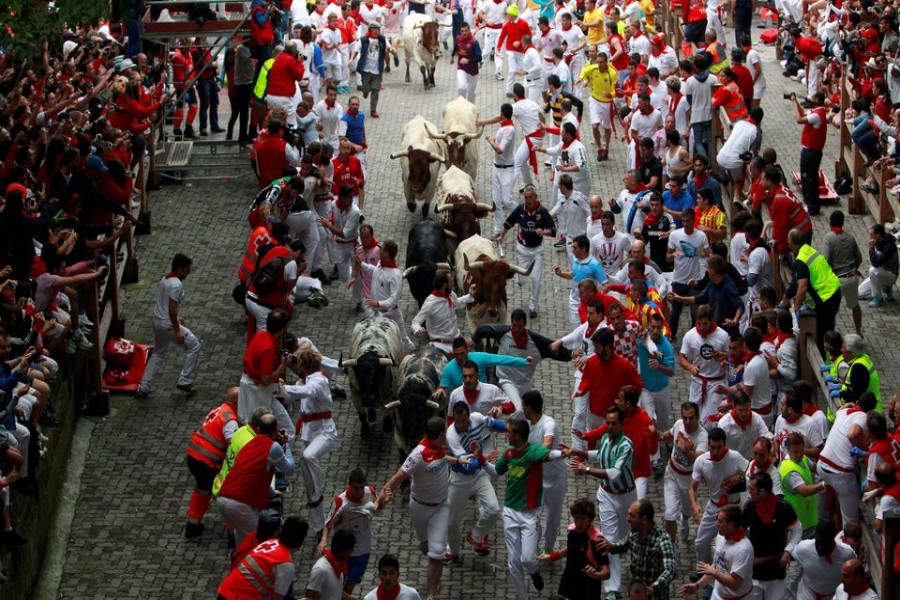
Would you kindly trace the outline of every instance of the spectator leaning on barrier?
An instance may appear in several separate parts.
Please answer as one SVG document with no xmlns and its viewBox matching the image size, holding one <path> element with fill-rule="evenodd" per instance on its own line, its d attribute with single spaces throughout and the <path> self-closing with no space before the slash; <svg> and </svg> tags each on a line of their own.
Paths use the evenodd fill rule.
<svg viewBox="0 0 900 600">
<path fill-rule="evenodd" d="M 814 308 L 817 328 L 817 344 L 822 352 L 825 331 L 834 331 L 837 312 L 840 306 L 841 294 L 841 284 L 822 254 L 807 243 L 807 235 L 801 229 L 792 229 L 787 237 L 794 260 L 792 264 L 793 278 L 785 293 L 783 302 L 786 306 L 790 299 L 793 313 L 797 315 L 805 304 Z"/>
</svg>

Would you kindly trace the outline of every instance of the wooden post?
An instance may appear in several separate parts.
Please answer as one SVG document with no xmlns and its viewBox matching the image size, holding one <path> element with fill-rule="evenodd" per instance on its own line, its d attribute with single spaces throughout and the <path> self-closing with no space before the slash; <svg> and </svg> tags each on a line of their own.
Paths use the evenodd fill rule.
<svg viewBox="0 0 900 600">
<path fill-rule="evenodd" d="M 98 292 L 98 282 L 91 282 L 83 286 L 81 301 L 88 316 L 95 325 L 89 336 L 90 340 L 94 347 L 86 353 L 86 366 L 85 380 L 88 390 L 87 413 L 92 416 L 105 416 L 109 414 L 109 397 L 107 392 L 103 389 L 101 367 L 102 363 L 101 357 L 106 336 L 100 337 L 101 324 L 100 299 Z M 113 286 L 117 285 L 116 275 L 115 271 L 111 269 L 108 275 L 109 281 Z"/>
<path fill-rule="evenodd" d="M 895 509 L 885 513 L 883 523 L 883 535 L 884 561 L 882 565 L 882 576 L 880 584 L 880 597 L 885 599 L 896 598 L 900 595 L 900 583 L 898 583 L 898 575 L 893 569 L 896 559 L 897 545 L 900 540 L 900 510 Z M 880 582 L 875 581 L 876 586 Z"/>
<path fill-rule="evenodd" d="M 815 372 L 818 368 L 818 365 L 811 364 L 809 357 L 809 345 L 816 346 L 817 325 L 816 324 L 816 315 L 814 311 L 805 311 L 800 313 L 799 324 L 800 332 L 798 338 L 799 374 L 799 379 L 811 382 L 815 382 Z"/>
<path fill-rule="evenodd" d="M 889 200 L 886 182 L 890 179 L 891 171 L 887 168 L 882 167 L 876 171 L 874 171 L 879 189 L 878 195 L 879 209 L 879 223 L 888 223 L 893 221 L 895 216 L 894 212 Z"/>
</svg>

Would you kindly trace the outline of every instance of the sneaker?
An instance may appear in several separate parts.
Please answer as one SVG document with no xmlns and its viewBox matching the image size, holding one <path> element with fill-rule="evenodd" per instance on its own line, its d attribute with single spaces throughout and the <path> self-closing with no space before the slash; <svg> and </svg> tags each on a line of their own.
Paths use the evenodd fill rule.
<svg viewBox="0 0 900 600">
<path fill-rule="evenodd" d="M 373 110 L 371 111 L 370 112 L 370 116 L 373 118 L 378 119 L 379 117 L 379 115 L 377 111 Z"/>
<path fill-rule="evenodd" d="M 184 137 L 187 139 L 197 139 L 197 137 L 192 126 L 187 126 L 184 131 Z"/>
<path fill-rule="evenodd" d="M 536 590 L 541 591 L 544 589 L 544 582 L 543 578 L 539 572 L 535 572 L 530 575 L 533 583 Z"/>
<path fill-rule="evenodd" d="M 176 388 L 188 394 L 188 396 L 193 396 L 197 394 L 199 390 L 195 384 L 188 384 L 184 385 L 179 383 Z"/>
<path fill-rule="evenodd" d="M 173 128 L 173 136 L 178 137 L 183 137 L 183 133 L 182 129 L 178 128 Z"/>
<path fill-rule="evenodd" d="M 499 74 L 495 74 L 495 79 L 498 81 L 504 81 L 504 76 Z"/>
<path fill-rule="evenodd" d="M 79 316 L 79 325 L 83 328 L 93 328 L 94 324 L 89 318 L 86 314 L 82 313 Z"/>
<path fill-rule="evenodd" d="M 139 389 L 139 390 L 135 392 L 134 399 L 137 400 L 144 400 L 148 398 L 149 396 L 149 392 L 144 392 Z"/>
<path fill-rule="evenodd" d="M 203 533 L 205 529 L 205 525 L 202 523 L 195 523 L 187 522 L 185 527 L 184 536 L 185 538 L 190 539 L 198 537 Z"/>
<path fill-rule="evenodd" d="M 557 240 L 553 245 L 553 247 L 558 248 L 563 248 L 567 245 L 566 244 L 564 236 L 559 236 Z"/>
<path fill-rule="evenodd" d="M 208 135 L 207 131 L 205 130 L 200 130 L 200 136 L 203 137 L 207 137 Z"/>
<path fill-rule="evenodd" d="M 447 566 L 454 564 L 461 564 L 462 562 L 461 558 L 457 555 L 452 554 L 449 552 L 445 552 L 444 557 L 444 565 Z"/>
<path fill-rule="evenodd" d="M 363 308 L 361 303 L 356 303 L 355 307 L 354 308 L 354 313 L 356 314 L 360 314 L 363 312 Z"/>
<path fill-rule="evenodd" d="M 538 316 L 538 312 L 537 310 L 529 309 L 528 314 L 530 319 L 536 319 Z"/>
<path fill-rule="evenodd" d="M 394 66 L 397 67 L 399 67 L 400 63 L 398 54 L 395 53 L 393 57 Z"/>
<path fill-rule="evenodd" d="M 868 308 L 878 308 L 884 306 L 884 299 L 880 296 L 873 296 L 872 300 L 868 304 Z"/>
<path fill-rule="evenodd" d="M 472 547 L 473 551 L 476 555 L 483 556 L 490 554 L 488 540 L 487 536 L 484 537 L 482 542 L 479 542 L 474 539 L 471 533 L 469 533 L 466 538 L 465 542 Z"/>
<path fill-rule="evenodd" d="M 222 133 L 226 131 L 226 130 L 222 128 L 217 126 L 218 127 L 213 127 L 210 129 L 211 133 L 216 134 Z"/>
</svg>

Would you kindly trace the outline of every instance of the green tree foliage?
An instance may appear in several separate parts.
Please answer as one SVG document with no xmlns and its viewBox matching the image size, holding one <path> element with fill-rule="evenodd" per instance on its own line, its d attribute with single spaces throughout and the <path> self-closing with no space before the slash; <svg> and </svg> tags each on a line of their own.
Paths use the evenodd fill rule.
<svg viewBox="0 0 900 600">
<path fill-rule="evenodd" d="M 0 45 L 22 62 L 34 62 L 40 55 L 43 44 L 46 40 L 51 49 L 61 47 L 64 40 L 61 35 L 62 31 L 67 28 L 72 29 L 80 25 L 94 25 L 104 18 L 130 18 L 129 0 L 57 0 L 53 9 L 46 0 L 5 0 L 4 12 L 8 11 L 0 25 Z"/>
</svg>

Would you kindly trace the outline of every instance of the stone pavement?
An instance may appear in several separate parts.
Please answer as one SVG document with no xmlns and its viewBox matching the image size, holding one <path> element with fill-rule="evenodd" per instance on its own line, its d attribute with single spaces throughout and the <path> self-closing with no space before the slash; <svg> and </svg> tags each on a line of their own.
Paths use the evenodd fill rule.
<svg viewBox="0 0 900 600">
<path fill-rule="evenodd" d="M 184 464 L 186 443 L 200 419 L 240 377 L 245 321 L 230 295 L 248 229 L 243 215 L 257 188 L 249 178 L 166 187 L 152 195 L 153 235 L 137 240 L 142 282 L 128 287 L 123 297 L 128 337 L 141 342 L 153 341 L 148 322 L 157 282 L 168 270 L 172 254 L 183 251 L 194 258 L 194 270 L 187 282 L 183 314 L 203 345 L 199 382 L 202 392 L 190 400 L 174 388 L 180 361 L 172 356 L 159 376 L 151 399 L 136 403 L 129 395 L 112 398 L 113 413 L 97 425 L 86 462 L 58 598 L 212 598 L 228 566 L 222 522 L 214 506 L 206 519 L 207 531 L 199 540 L 184 540 L 182 532 L 192 480 Z M 441 106 L 455 97 L 455 72 L 444 57 L 437 71 L 437 88 L 425 92 L 418 78 L 406 85 L 397 71 L 385 77 L 387 89 L 382 93 L 379 120 L 367 119 L 370 146 L 366 217 L 379 239 L 394 238 L 400 243 L 402 264 L 408 230 L 421 216 L 407 212 L 400 191 L 400 169 L 387 155 L 396 149 L 402 124 L 418 113 L 439 124 Z M 375 429 L 368 443 L 359 441 L 357 416 L 349 401 L 336 403 L 336 421 L 343 441 L 326 460 L 329 495 L 342 491 L 348 471 L 359 465 L 368 471 L 370 484 L 380 487 L 399 465 L 392 437 Z M 373 555 L 362 588 L 366 593 L 378 583 L 374 565 L 383 552 L 399 554 L 404 581 L 425 593 L 426 567 L 409 524 L 405 496 L 401 495 L 373 523 Z M 516 594 L 506 571 L 502 530 L 499 524 L 491 536 L 492 554 L 484 559 L 465 552 L 463 565 L 444 569 L 441 598 L 513 598 Z M 799 134 L 790 103 L 781 99 L 783 91 L 801 92 L 801 86 L 782 77 L 772 48 L 762 47 L 769 92 L 765 100 L 764 145 L 777 147 L 781 164 L 790 172 L 799 164 Z M 299 307 L 290 330 L 312 338 L 324 353 L 336 357 L 345 350 L 355 316 L 348 292 L 333 284 L 326 288 L 332 305 L 322 310 Z M 896 304 L 877 311 L 864 308 L 864 332 L 874 345 L 873 355 L 887 395 L 898 386 L 898 374 L 888 367 L 900 364 L 900 350 L 888 340 L 900 321 Z M 569 284 L 551 274 L 551 266 L 564 263 L 564 252 L 548 249 L 541 300 L 542 314 L 531 326 L 547 336 L 557 337 L 569 331 L 565 307 Z M 566 428 L 571 421 L 571 368 L 567 365 L 548 361 L 539 368 L 535 384 L 544 394 L 548 412 Z M 626 147 L 615 143 L 609 163 L 591 163 L 594 190 L 606 198 L 619 194 Z M 483 116 L 497 114 L 504 99 L 503 84 L 492 79 L 492 65 L 486 63 L 476 99 Z M 311 539 L 296 557 L 299 565 L 295 593 L 302 597 L 316 542 Z M 490 197 L 488 145 L 480 140 L 481 158 L 477 189 L 483 200 Z M 678 543 L 679 569 L 675 584 L 684 582 L 693 562 L 693 544 Z M 287 513 L 305 514 L 305 494 L 298 479 L 286 498 Z M 595 483 L 572 478 L 567 500 L 596 494 Z M 851 216 L 846 227 L 864 244 L 871 218 Z M 536 597 L 548 597 L 557 589 L 560 564 L 545 570 L 546 589 Z M 672 395 L 674 407 L 686 399 L 686 376 L 678 369 Z M 823 167 L 830 175 L 837 151 L 836 134 L 832 129 Z M 528 291 L 510 284 L 510 308 L 526 305 Z M 662 522 L 661 481 L 651 481 L 650 494 Z M 415 313 L 415 301 L 404 291 L 401 304 L 408 322 Z M 816 241 L 828 230 L 826 217 L 815 218 Z M 539 188 L 547 205 L 552 204 L 545 170 Z M 852 331 L 849 315 L 842 311 L 839 324 L 843 331 Z M 581 137 L 592 139 L 586 122 Z M 505 482 L 501 480 L 497 494 L 501 499 Z M 565 521 L 557 547 L 563 545 Z"/>
</svg>

